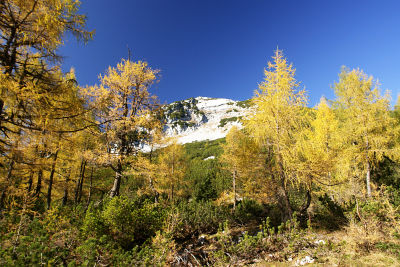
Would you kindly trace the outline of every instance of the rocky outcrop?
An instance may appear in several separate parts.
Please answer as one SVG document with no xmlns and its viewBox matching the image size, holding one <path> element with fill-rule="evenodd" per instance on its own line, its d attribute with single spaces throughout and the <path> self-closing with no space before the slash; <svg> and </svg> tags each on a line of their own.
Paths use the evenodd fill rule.
<svg viewBox="0 0 400 267">
<path fill-rule="evenodd" d="M 182 144 L 196 141 L 213 140 L 225 137 L 232 126 L 242 127 L 241 118 L 247 115 L 250 109 L 249 101 L 235 101 L 230 99 L 202 97 L 198 97 L 174 102 L 163 107 L 165 119 L 164 131 L 166 136 L 176 138 L 178 142 Z"/>
</svg>

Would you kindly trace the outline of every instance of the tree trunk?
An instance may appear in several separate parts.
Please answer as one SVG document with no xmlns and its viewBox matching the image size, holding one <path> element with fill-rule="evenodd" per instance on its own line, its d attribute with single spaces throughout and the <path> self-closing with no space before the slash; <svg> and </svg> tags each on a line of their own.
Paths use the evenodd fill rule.
<svg viewBox="0 0 400 267">
<path fill-rule="evenodd" d="M 110 197 L 112 198 L 119 195 L 121 181 L 122 179 L 122 164 L 120 159 L 118 162 L 113 186 L 110 192 Z"/>
<path fill-rule="evenodd" d="M 67 175 L 65 177 L 65 182 L 64 193 L 62 201 L 62 206 L 65 206 L 67 204 L 68 200 L 68 195 L 69 183 L 71 171 L 71 169 L 69 169 Z"/>
<path fill-rule="evenodd" d="M 308 209 L 310 206 L 312 198 L 311 194 L 311 190 L 307 190 L 306 195 L 306 200 L 302 206 L 301 207 L 299 212 L 300 220 L 301 223 L 305 221 L 302 220 L 308 220 L 307 225 L 308 226 L 309 226 L 308 222 L 312 223 L 311 222 L 311 217 L 309 213 L 308 214 Z"/>
<path fill-rule="evenodd" d="M 74 194 L 74 203 L 77 204 L 79 190 L 80 178 L 80 173 L 79 176 L 76 178 Z"/>
<path fill-rule="evenodd" d="M 81 201 L 82 193 L 84 178 L 85 178 L 85 174 L 86 166 L 87 162 L 85 161 L 83 165 L 79 186 L 78 198 L 78 202 L 80 202 Z"/>
<path fill-rule="evenodd" d="M 6 195 L 6 191 L 5 188 L 2 192 L 1 196 L 0 197 L 0 216 L 1 214 L 3 209 L 5 205 L 4 204 L 5 199 Z"/>
<path fill-rule="evenodd" d="M 280 199 L 281 205 L 283 209 L 284 214 L 283 215 L 283 221 L 286 221 L 291 219 L 292 217 L 293 211 L 291 207 L 289 197 L 286 186 L 284 180 L 285 179 L 282 179 L 281 188 Z"/>
<path fill-rule="evenodd" d="M 92 189 L 92 185 L 93 177 L 94 167 L 92 167 L 90 178 L 90 182 L 88 196 L 87 200 L 86 209 L 89 207 L 91 201 Z"/>
<path fill-rule="evenodd" d="M 236 201 L 237 203 L 236 194 L 236 180 L 237 172 L 235 169 L 233 172 L 233 210 L 237 209 L 236 208 Z"/>
<path fill-rule="evenodd" d="M 83 159 L 82 159 L 80 168 L 79 175 L 76 181 L 75 190 L 74 202 L 77 203 L 80 201 L 80 196 L 81 190 L 80 192 L 82 178 L 82 174 L 84 174 L 85 164 L 86 166 L 86 161 Z"/>
<path fill-rule="evenodd" d="M 369 153 L 369 143 L 367 138 L 366 140 L 366 181 L 367 193 L 367 197 L 369 198 L 371 197 L 371 193 L 370 176 L 371 169 L 370 165 L 368 151 Z"/>
<path fill-rule="evenodd" d="M 311 203 L 311 194 L 310 190 L 307 190 L 306 195 L 306 200 L 305 202 L 300 209 L 300 214 L 303 214 L 307 212 L 307 210 L 309 207 Z"/>
<path fill-rule="evenodd" d="M 173 153 L 172 158 L 172 173 L 171 171 L 172 176 L 171 179 L 172 177 L 171 182 L 171 199 L 173 203 L 174 200 L 174 178 L 173 180 L 174 176 L 174 170 L 175 158 Z"/>
<path fill-rule="evenodd" d="M 33 180 L 34 172 L 32 171 L 29 177 L 28 184 L 28 190 L 27 188 L 28 193 L 30 193 L 32 189 L 33 184 Z"/>
<path fill-rule="evenodd" d="M 8 183 L 10 181 L 12 176 L 12 172 L 14 169 L 14 159 L 11 159 L 11 160 L 7 174 L 7 178 L 6 179 Z"/>
<path fill-rule="evenodd" d="M 38 178 L 36 187 L 35 191 L 34 196 L 38 197 L 41 191 L 42 181 L 43 171 L 41 168 L 38 172 Z"/>
<path fill-rule="evenodd" d="M 281 204 L 283 215 L 282 219 L 285 221 L 292 219 L 293 210 L 290 204 L 289 193 L 288 195 L 286 183 L 286 178 L 282 161 L 282 157 L 279 153 L 279 167 L 280 171 L 279 175 L 280 183 L 280 193 L 279 200 Z"/>
<path fill-rule="evenodd" d="M 148 179 L 149 177 L 149 183 L 150 187 L 154 194 L 154 197 L 155 203 L 158 203 L 159 194 L 157 190 L 155 189 L 154 185 L 153 180 L 149 174 Z M 152 143 L 151 148 L 149 155 L 149 161 L 152 162 L 152 158 L 154 149 L 154 145 Z"/>
<path fill-rule="evenodd" d="M 367 155 L 366 167 L 367 167 L 366 179 L 367 195 L 369 199 L 371 196 L 371 191 L 370 178 L 370 174 L 371 170 L 370 169 L 370 165 L 369 160 Z"/>
<path fill-rule="evenodd" d="M 159 194 L 155 188 L 153 182 L 153 180 L 149 174 L 149 183 L 150 187 L 153 192 L 155 196 L 155 203 L 158 203 L 158 200 Z"/>
<path fill-rule="evenodd" d="M 3 204 L 5 200 L 6 194 L 7 191 L 11 183 L 12 172 L 14 168 L 14 159 L 11 159 L 11 161 L 8 170 L 6 179 L 5 183 L 6 182 L 5 186 L 2 191 L 0 198 L 0 212 L 3 208 Z"/>
<path fill-rule="evenodd" d="M 59 151 L 58 149 L 54 155 L 53 162 L 51 168 L 51 172 L 49 178 L 49 182 L 47 196 L 47 209 L 50 209 L 51 205 L 51 199 L 52 189 L 54 177 L 55 170 L 57 158 L 58 156 L 58 151 Z"/>
</svg>

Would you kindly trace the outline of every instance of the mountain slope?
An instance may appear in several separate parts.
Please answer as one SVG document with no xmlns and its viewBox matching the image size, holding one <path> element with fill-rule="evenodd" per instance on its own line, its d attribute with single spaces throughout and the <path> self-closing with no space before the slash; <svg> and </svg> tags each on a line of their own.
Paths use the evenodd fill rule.
<svg viewBox="0 0 400 267">
<path fill-rule="evenodd" d="M 164 129 L 166 136 L 176 138 L 178 143 L 184 144 L 196 141 L 213 140 L 225 137 L 227 133 L 233 126 L 242 127 L 240 119 L 248 114 L 250 110 L 250 103 L 248 100 L 244 101 L 235 101 L 230 99 L 220 98 L 197 97 L 175 102 L 163 107 L 166 122 Z"/>
</svg>

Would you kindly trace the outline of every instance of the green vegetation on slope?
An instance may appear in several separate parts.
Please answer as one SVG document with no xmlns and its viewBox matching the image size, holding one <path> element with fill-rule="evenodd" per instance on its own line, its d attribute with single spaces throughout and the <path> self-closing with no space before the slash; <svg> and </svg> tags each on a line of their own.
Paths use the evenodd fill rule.
<svg viewBox="0 0 400 267">
<path fill-rule="evenodd" d="M 221 119 L 218 127 L 223 127 L 229 122 L 241 121 L 239 120 L 243 117 L 228 117 L 230 118 L 225 118 Z"/>
</svg>

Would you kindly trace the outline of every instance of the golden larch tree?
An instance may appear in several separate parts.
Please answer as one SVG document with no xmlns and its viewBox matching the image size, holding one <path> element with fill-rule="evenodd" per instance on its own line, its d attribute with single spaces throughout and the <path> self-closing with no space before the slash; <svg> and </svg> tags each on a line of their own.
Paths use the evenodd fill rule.
<svg viewBox="0 0 400 267">
<path fill-rule="evenodd" d="M 394 119 L 389 115 L 390 99 L 388 92 L 382 96 L 378 83 L 374 81 L 372 76 L 368 76 L 361 70 L 355 69 L 351 70 L 343 68 L 339 76 L 339 81 L 335 83 L 334 90 L 337 98 L 335 103 L 340 113 L 342 124 L 340 128 L 342 137 L 346 144 L 341 156 L 343 164 L 348 166 L 348 168 L 342 167 L 352 172 L 349 176 L 361 178 L 364 175 L 366 192 L 367 196 L 371 197 L 371 169 L 373 164 L 382 159 L 383 155 L 390 155 L 393 141 L 393 133 Z"/>
<path fill-rule="evenodd" d="M 165 148 L 163 148 L 158 158 L 158 172 L 160 187 L 168 192 L 169 198 L 172 201 L 174 201 L 176 196 L 180 193 L 181 190 L 184 185 L 184 176 L 187 168 L 186 155 L 184 148 L 181 144 L 177 144 L 175 140 L 174 142 Z"/>
<path fill-rule="evenodd" d="M 288 63 L 281 50 L 276 50 L 272 62 L 268 62 L 268 68 L 264 70 L 265 77 L 263 82 L 259 84 L 259 88 L 255 91 L 255 95 L 252 100 L 255 110 L 246 122 L 246 127 L 253 138 L 260 144 L 270 151 L 274 171 L 271 178 L 276 181 L 279 189 L 278 197 L 280 206 L 285 213 L 285 219 L 289 219 L 292 214 L 292 209 L 289 201 L 288 188 L 288 183 L 297 181 L 298 176 L 296 174 L 297 168 L 292 162 L 294 148 L 296 144 L 296 134 L 302 130 L 304 118 L 303 114 L 307 101 L 305 90 L 299 88 L 299 84 L 295 78 L 295 70 L 292 65 Z"/>
<path fill-rule="evenodd" d="M 156 96 L 150 94 L 149 89 L 156 80 L 159 71 L 149 67 L 147 62 L 141 61 L 134 62 L 130 60 L 123 60 L 115 67 L 109 67 L 105 75 L 100 77 L 101 84 L 87 88 L 83 91 L 95 112 L 95 117 L 100 129 L 99 133 L 99 137 L 103 142 L 96 153 L 95 157 L 99 163 L 112 168 L 115 172 L 115 177 L 113 185 L 110 191 L 110 196 L 113 197 L 119 195 L 121 181 L 123 173 L 123 169 L 127 156 L 135 155 L 141 146 L 147 139 L 148 141 L 153 129 L 148 129 L 149 123 L 155 116 L 158 105 Z"/>
<path fill-rule="evenodd" d="M 235 210 L 237 199 L 237 193 L 242 191 L 243 192 L 242 196 L 247 196 L 254 197 L 257 195 L 261 195 L 259 191 L 258 193 L 259 185 L 265 182 L 260 183 L 260 179 L 264 174 L 263 165 L 265 161 L 265 155 L 260 150 L 260 146 L 242 130 L 241 130 L 234 126 L 230 130 L 226 136 L 226 143 L 222 145 L 223 153 L 220 158 L 220 160 L 232 174 L 233 207 Z"/>
</svg>

